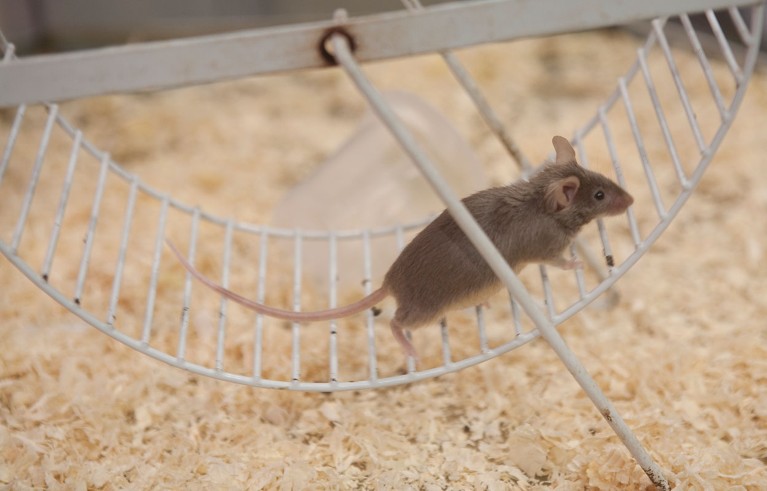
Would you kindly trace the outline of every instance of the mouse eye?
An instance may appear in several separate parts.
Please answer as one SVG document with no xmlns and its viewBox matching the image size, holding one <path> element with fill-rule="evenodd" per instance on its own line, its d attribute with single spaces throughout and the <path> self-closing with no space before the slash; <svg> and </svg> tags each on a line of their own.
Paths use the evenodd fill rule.
<svg viewBox="0 0 767 491">
<path fill-rule="evenodd" d="M 595 199 L 600 201 L 604 199 L 605 198 L 605 194 L 601 189 L 594 194 L 594 197 Z"/>
</svg>

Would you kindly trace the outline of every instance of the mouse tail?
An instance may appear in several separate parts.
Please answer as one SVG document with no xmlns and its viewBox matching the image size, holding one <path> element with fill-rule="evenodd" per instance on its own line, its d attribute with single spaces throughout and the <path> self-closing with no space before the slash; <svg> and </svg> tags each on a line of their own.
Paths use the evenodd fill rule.
<svg viewBox="0 0 767 491">
<path fill-rule="evenodd" d="M 341 307 L 309 312 L 297 312 L 271 307 L 249 299 L 230 290 L 216 283 L 197 270 L 181 253 L 170 240 L 166 238 L 166 243 L 178 260 L 190 274 L 206 286 L 238 304 L 264 315 L 285 320 L 297 322 L 310 322 L 331 320 L 346 317 L 363 311 L 372 307 L 384 299 L 388 295 L 386 290 L 383 286 L 357 302 Z"/>
</svg>

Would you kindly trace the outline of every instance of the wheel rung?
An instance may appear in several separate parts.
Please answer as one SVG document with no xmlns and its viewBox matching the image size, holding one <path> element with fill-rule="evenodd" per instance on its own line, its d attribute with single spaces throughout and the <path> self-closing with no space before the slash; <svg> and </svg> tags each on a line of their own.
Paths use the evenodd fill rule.
<svg viewBox="0 0 767 491">
<path fill-rule="evenodd" d="M 228 309 L 228 302 L 225 297 L 221 297 L 219 308 L 219 317 L 217 331 L 216 351 L 215 360 L 215 370 L 224 370 L 226 324 Z M 229 220 L 225 229 L 222 265 L 221 285 L 225 288 L 229 288 L 229 279 L 231 263 L 231 251 L 233 236 L 233 221 Z"/>
<path fill-rule="evenodd" d="M 722 53 L 729 68 L 737 84 L 740 84 L 743 79 L 743 73 L 741 68 L 736 60 L 729 42 L 723 32 L 715 13 L 711 10 L 707 10 L 705 15 L 720 46 Z"/>
<path fill-rule="evenodd" d="M 80 304 L 83 291 L 91 258 L 91 254 L 94 242 L 94 235 L 101 211 L 101 203 L 103 196 L 110 163 L 110 155 L 106 153 L 102 157 L 97 185 L 92 205 L 88 226 L 85 237 L 85 241 L 79 269 L 78 273 L 76 286 L 74 294 L 74 300 L 76 304 Z"/>
<path fill-rule="evenodd" d="M 669 126 L 663 110 L 647 64 L 646 56 L 646 52 L 642 47 L 638 51 L 638 59 L 645 84 L 652 102 L 658 123 L 662 133 L 674 167 L 679 183 L 684 186 L 687 182 L 687 177 L 683 169 L 677 150 L 670 132 Z"/>
<path fill-rule="evenodd" d="M 69 199 L 75 170 L 79 161 L 79 156 L 82 139 L 82 132 L 78 130 L 75 134 L 73 141 L 72 148 L 62 188 L 56 214 L 52 228 L 49 242 L 41 271 L 42 278 L 47 281 L 51 271 L 53 259 L 57 248 L 64 216 Z"/>
<path fill-rule="evenodd" d="M 673 79 L 691 129 L 700 152 L 704 152 L 707 147 L 704 140 L 694 112 L 691 106 L 687 92 L 682 82 L 677 65 L 672 54 L 667 40 L 659 21 L 655 20 L 652 23 L 657 38 L 667 62 L 668 67 Z"/>
<path fill-rule="evenodd" d="M 635 115 L 632 103 L 630 99 L 625 81 L 622 77 L 619 81 L 619 89 L 629 122 L 643 169 L 649 186 L 657 214 L 660 219 L 666 218 L 666 209 L 663 203 L 655 176 L 649 163 L 649 159 L 647 153 Z M 635 246 L 637 243 L 638 231 L 635 236 Z"/>
<path fill-rule="evenodd" d="M 22 235 L 26 226 L 31 206 L 39 180 L 42 168 L 45 161 L 45 157 L 58 111 L 58 105 L 51 105 L 49 111 L 44 130 L 38 149 L 30 180 L 27 188 L 14 232 L 11 244 L 12 250 L 17 250 L 21 241 Z"/>
<path fill-rule="evenodd" d="M 711 92 L 720 114 L 720 118 L 725 119 L 727 115 L 727 110 L 720 90 L 714 78 L 711 66 L 701 45 L 698 37 L 687 15 L 683 13 L 680 18 L 685 31 L 695 53 L 698 59 Z"/>
<path fill-rule="evenodd" d="M 329 237 L 329 255 L 328 259 L 329 265 L 328 277 L 329 301 L 328 307 L 332 309 L 337 307 L 338 266 L 338 256 L 336 235 L 332 232 Z M 338 381 L 338 357 L 337 346 L 338 340 L 337 323 L 334 319 L 329 322 L 329 376 L 331 381 Z"/>
<path fill-rule="evenodd" d="M 302 254 L 303 236 L 300 230 L 296 230 L 294 238 L 294 254 L 293 258 L 294 262 L 293 295 L 293 310 L 297 312 L 301 310 L 302 272 L 303 252 Z M 300 381 L 300 351 L 301 327 L 299 323 L 295 322 L 292 325 L 291 377 L 293 382 Z"/>
<path fill-rule="evenodd" d="M 176 358 L 180 360 L 186 360 L 186 354 L 190 317 L 192 282 L 192 275 L 188 271 L 185 275 L 185 279 L 179 335 Z M 188 253 L 187 256 L 190 264 L 194 265 L 198 240 L 200 216 L 200 211 L 196 208 L 192 216 Z"/>
<path fill-rule="evenodd" d="M 106 319 L 107 324 L 114 325 L 118 301 L 120 292 L 122 276 L 125 264 L 126 256 L 137 196 L 138 184 L 138 179 L 136 178 L 131 185 L 125 211 L 124 222 L 118 253 L 118 258 L 114 275 L 112 291 L 110 298 Z"/>
<path fill-rule="evenodd" d="M 150 281 L 148 289 L 146 304 L 146 309 L 142 328 L 141 343 L 146 346 L 149 344 L 153 322 L 159 272 L 165 238 L 165 234 L 169 207 L 169 201 L 167 197 L 162 200 L 157 228 L 155 236 L 154 251 L 151 266 Z"/>
<path fill-rule="evenodd" d="M 749 29 L 744 20 L 738 8 L 736 7 L 730 7 L 728 11 L 735 27 L 739 34 L 740 38 L 744 45 L 749 45 L 754 42 L 754 38 L 752 33 Z"/>
<path fill-rule="evenodd" d="M 3 179 L 10 162 L 10 158 L 18 137 L 22 122 L 25 116 L 27 106 L 23 104 L 17 108 L 16 115 L 13 122 L 0 164 L 0 184 L 2 184 Z"/>
</svg>

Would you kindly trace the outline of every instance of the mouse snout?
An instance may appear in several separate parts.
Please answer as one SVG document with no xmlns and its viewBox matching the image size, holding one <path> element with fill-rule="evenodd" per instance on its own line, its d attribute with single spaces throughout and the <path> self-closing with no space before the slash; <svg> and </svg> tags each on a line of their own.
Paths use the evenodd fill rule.
<svg viewBox="0 0 767 491">
<path fill-rule="evenodd" d="M 611 210 L 614 214 L 619 214 L 624 212 L 633 204 L 634 200 L 632 196 L 628 193 L 621 189 L 613 201 L 612 205 Z"/>
</svg>

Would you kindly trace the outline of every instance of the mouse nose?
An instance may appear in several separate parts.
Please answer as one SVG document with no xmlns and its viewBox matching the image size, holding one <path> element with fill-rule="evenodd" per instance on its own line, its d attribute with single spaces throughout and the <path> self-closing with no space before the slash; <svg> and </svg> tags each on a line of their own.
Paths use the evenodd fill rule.
<svg viewBox="0 0 767 491">
<path fill-rule="evenodd" d="M 623 192 L 619 198 L 616 203 L 616 207 L 619 213 L 624 212 L 627 208 L 633 204 L 634 200 L 632 196 L 628 192 Z"/>
<path fill-rule="evenodd" d="M 633 204 L 634 200 L 632 196 L 628 192 L 623 191 L 619 193 L 614 198 L 611 204 L 608 214 L 612 214 L 616 215 L 624 212 Z"/>
<path fill-rule="evenodd" d="M 634 203 L 634 199 L 629 193 L 625 193 L 625 208 L 627 208 L 633 204 Z"/>
</svg>

